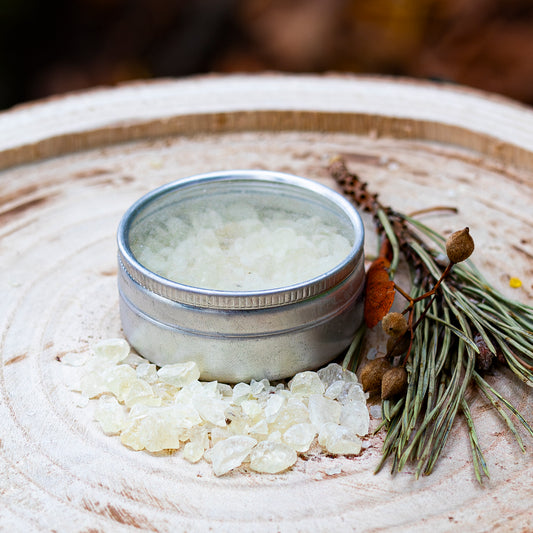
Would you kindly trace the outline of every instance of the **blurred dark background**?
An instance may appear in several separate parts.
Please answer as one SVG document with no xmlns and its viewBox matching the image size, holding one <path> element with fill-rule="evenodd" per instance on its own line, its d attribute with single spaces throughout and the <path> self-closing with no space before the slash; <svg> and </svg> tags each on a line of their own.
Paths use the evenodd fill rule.
<svg viewBox="0 0 533 533">
<path fill-rule="evenodd" d="M 267 70 L 317 73 L 330 71 L 408 76 L 452 82 L 502 94 L 533 105 L 533 0 L 47 0 L 0 0 L 0 110 L 22 102 L 55 94 L 94 86 L 111 85 L 131 79 L 184 76 L 209 72 L 258 72 Z"/>
</svg>

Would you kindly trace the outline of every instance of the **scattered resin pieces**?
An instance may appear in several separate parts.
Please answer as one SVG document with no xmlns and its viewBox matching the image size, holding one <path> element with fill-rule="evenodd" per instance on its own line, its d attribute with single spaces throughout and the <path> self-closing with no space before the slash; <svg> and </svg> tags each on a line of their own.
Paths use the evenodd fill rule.
<svg viewBox="0 0 533 533">
<path fill-rule="evenodd" d="M 286 444 L 279 442 L 266 440 L 258 443 L 252 450 L 250 456 L 250 468 L 255 471 L 262 473 L 268 473 L 272 474 L 281 472 L 291 467 L 297 461 L 297 455 L 295 450 Z"/>
<path fill-rule="evenodd" d="M 302 396 L 309 396 L 313 394 L 320 394 L 324 393 L 324 384 L 316 372 L 306 371 L 296 374 L 294 377 L 289 383 L 290 392 L 295 395 Z"/>
<path fill-rule="evenodd" d="M 124 339 L 112 339 L 95 345 L 83 368 L 84 373 L 80 381 L 81 399 L 95 401 L 94 417 L 106 435 L 119 437 L 122 444 L 136 451 L 145 450 L 149 452 L 179 451 L 185 460 L 194 463 L 205 460 L 211 464 L 214 474 L 221 476 L 243 465 L 258 473 L 275 474 L 289 470 L 296 462 L 300 453 L 306 453 L 314 446 L 329 454 L 340 455 L 360 454 L 362 444 L 361 438 L 368 433 L 370 420 L 364 391 L 354 374 L 333 363 L 315 372 L 307 371 L 296 374 L 288 383 L 271 384 L 267 379 L 232 386 L 223 383 L 199 381 L 200 370 L 194 362 L 169 365 L 159 368 L 132 352 Z"/>
<path fill-rule="evenodd" d="M 186 362 L 188 363 L 169 364 L 159 369 L 157 373 L 160 379 L 167 383 L 168 383 L 177 387 L 182 387 L 197 380 L 200 376 L 200 372 L 197 366 L 194 362 Z"/>
<path fill-rule="evenodd" d="M 115 435 L 120 433 L 124 429 L 126 420 L 125 411 L 123 407 L 114 396 L 110 396 L 104 395 L 99 398 L 95 410 L 94 417 L 100 424 L 104 433 L 111 435 Z"/>
<path fill-rule="evenodd" d="M 325 474 L 329 476 L 337 475 L 342 473 L 342 470 L 340 466 L 335 466 L 325 470 Z"/>
<path fill-rule="evenodd" d="M 340 419 L 342 409 L 342 405 L 334 400 L 332 400 L 321 395 L 315 394 L 310 396 L 308 405 L 310 421 L 319 429 L 324 425 L 331 422 L 338 423 Z"/>
<path fill-rule="evenodd" d="M 341 366 L 335 363 L 332 363 L 318 370 L 317 373 L 321 381 L 324 383 L 325 387 L 328 387 L 335 382 L 340 381 L 348 383 L 353 382 L 357 383 L 357 379 L 356 375 L 348 370 L 343 369 Z"/>
<path fill-rule="evenodd" d="M 69 352 L 65 354 L 61 357 L 61 362 L 70 366 L 80 366 L 85 365 L 89 357 L 89 353 L 85 352 Z"/>
<path fill-rule="evenodd" d="M 116 339 L 111 339 L 102 341 L 94 345 L 92 349 L 95 356 L 103 359 L 110 363 L 117 363 L 127 358 L 130 352 L 130 348 L 126 340 L 118 338 Z"/>
<path fill-rule="evenodd" d="M 215 475 L 220 476 L 240 466 L 250 453 L 253 448 L 257 443 L 255 439 L 246 436 L 234 435 L 218 442 L 207 453 L 207 459 L 211 461 Z"/>
<path fill-rule="evenodd" d="M 307 452 L 311 445 L 317 434 L 316 427 L 310 423 L 299 423 L 290 427 L 283 435 L 284 442 L 297 452 Z"/>
<path fill-rule="evenodd" d="M 202 459 L 206 450 L 209 446 L 209 436 L 206 428 L 194 428 L 198 430 L 191 433 L 189 442 L 186 443 L 183 449 L 183 457 L 191 463 L 196 463 Z"/>
<path fill-rule="evenodd" d="M 380 404 L 375 404 L 377 405 L 370 405 L 368 409 L 371 416 L 375 419 L 382 419 L 382 408 Z"/>
<path fill-rule="evenodd" d="M 322 426 L 319 435 L 319 444 L 324 447 L 325 447 L 326 451 L 332 454 L 339 454 L 346 455 L 359 454 L 361 450 L 362 442 L 360 438 L 347 427 L 330 422 Z"/>
<path fill-rule="evenodd" d="M 370 418 L 368 409 L 366 405 L 355 401 L 351 401 L 348 403 L 343 405 L 341 409 L 341 413 L 339 421 L 340 425 L 351 429 L 356 435 L 365 436 L 369 431 Z"/>
</svg>

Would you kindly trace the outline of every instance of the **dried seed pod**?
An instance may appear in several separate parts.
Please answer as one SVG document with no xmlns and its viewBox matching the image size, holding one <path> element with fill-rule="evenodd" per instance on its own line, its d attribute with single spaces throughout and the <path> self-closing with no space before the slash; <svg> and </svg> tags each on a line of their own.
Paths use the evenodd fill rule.
<svg viewBox="0 0 533 533">
<path fill-rule="evenodd" d="M 452 233 L 448 238 L 446 242 L 446 253 L 449 259 L 453 263 L 458 263 L 465 260 L 473 253 L 475 245 L 473 240 L 469 233 L 469 228 L 467 227 L 463 229 Z"/>
<path fill-rule="evenodd" d="M 473 338 L 473 340 L 478 347 L 479 351 L 476 355 L 476 366 L 477 370 L 483 373 L 488 371 L 492 366 L 495 355 L 489 348 L 483 337 L 480 333 L 476 333 Z"/>
<path fill-rule="evenodd" d="M 390 337 L 387 341 L 387 358 L 392 359 L 403 354 L 408 350 L 410 343 L 410 332 L 406 331 L 404 334 L 398 337 Z"/>
<path fill-rule="evenodd" d="M 406 332 L 408 328 L 408 324 L 406 319 L 404 315 L 400 313 L 396 312 L 390 312 L 383 317 L 382 321 L 382 325 L 383 331 L 392 337 L 396 338 L 402 335 Z"/>
<path fill-rule="evenodd" d="M 376 391 L 380 389 L 382 380 L 384 373 L 391 368 L 391 364 L 387 358 L 379 357 L 368 362 L 363 368 L 361 372 L 360 379 L 364 391 Z"/>
<path fill-rule="evenodd" d="M 407 380 L 407 372 L 404 367 L 393 367 L 384 373 L 381 385 L 381 397 L 383 401 L 395 397 L 404 395 L 407 388 L 408 381 Z"/>
</svg>

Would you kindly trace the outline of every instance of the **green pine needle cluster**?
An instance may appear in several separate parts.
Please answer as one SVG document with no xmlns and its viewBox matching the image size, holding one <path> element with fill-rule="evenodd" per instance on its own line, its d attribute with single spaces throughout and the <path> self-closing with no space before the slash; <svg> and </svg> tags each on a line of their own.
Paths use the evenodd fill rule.
<svg viewBox="0 0 533 533">
<path fill-rule="evenodd" d="M 455 264 L 447 273 L 445 238 L 414 218 L 381 206 L 374 194 L 370 207 L 365 193 L 366 209 L 372 211 L 382 237 L 389 240 L 392 257 L 389 275 L 393 280 L 402 255 L 409 264 L 412 278 L 412 288 L 409 296 L 415 302 L 411 310 L 413 317 L 412 345 L 404 363 L 408 373 L 408 387 L 404 397 L 382 401 L 383 422 L 378 429 L 385 428 L 386 435 L 377 472 L 390 462 L 392 473 L 400 472 L 407 464 L 414 466 L 416 477 L 431 474 L 444 448 L 459 415 L 463 415 L 467 425 L 475 474 L 479 482 L 489 473 L 477 432 L 471 406 L 476 394 L 484 397 L 503 420 L 523 451 L 525 447 L 517 425 L 521 425 L 532 438 L 533 427 L 514 406 L 511 398 L 506 398 L 484 378 L 484 370 L 489 360 L 490 371 L 496 373 L 503 367 L 508 367 L 518 379 L 533 387 L 533 307 L 509 299 L 492 287 L 470 260 Z M 365 329 L 363 325 L 345 357 L 344 364 L 355 370 L 361 360 Z M 344 191 L 357 203 L 358 190 L 365 189 L 356 176 L 347 174 L 341 169 L 342 185 L 348 184 Z M 423 298 L 443 276 L 444 278 L 431 298 Z M 345 176 L 352 177 L 350 184 Z"/>
</svg>

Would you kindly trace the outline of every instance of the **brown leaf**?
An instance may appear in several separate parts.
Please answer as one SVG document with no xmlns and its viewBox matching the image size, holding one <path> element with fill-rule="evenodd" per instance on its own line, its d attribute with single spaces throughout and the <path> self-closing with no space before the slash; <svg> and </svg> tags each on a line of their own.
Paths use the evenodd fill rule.
<svg viewBox="0 0 533 533">
<path fill-rule="evenodd" d="M 387 271 L 389 264 L 388 260 L 383 257 L 378 257 L 371 265 L 367 273 L 366 282 L 365 294 L 364 317 L 367 327 L 372 328 L 379 323 L 382 319 L 389 311 L 393 303 L 395 295 L 394 282 L 389 279 L 389 275 Z"/>
</svg>

